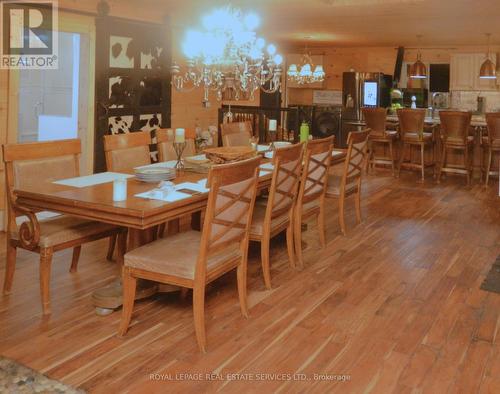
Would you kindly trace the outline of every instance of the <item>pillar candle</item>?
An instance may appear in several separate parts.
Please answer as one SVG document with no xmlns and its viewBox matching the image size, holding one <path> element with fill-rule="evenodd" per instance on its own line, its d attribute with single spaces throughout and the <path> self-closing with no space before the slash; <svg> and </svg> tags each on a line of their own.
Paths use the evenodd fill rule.
<svg viewBox="0 0 500 394">
<path fill-rule="evenodd" d="M 177 128 L 175 131 L 175 142 L 180 143 L 184 143 L 185 141 L 185 130 L 182 128 Z"/>
<path fill-rule="evenodd" d="M 124 177 L 123 179 L 117 179 L 113 181 L 113 201 L 125 201 L 127 198 L 127 181 Z"/>
<path fill-rule="evenodd" d="M 174 139 L 174 133 L 172 129 L 167 129 L 167 136 L 169 141 L 173 141 Z"/>
<path fill-rule="evenodd" d="M 277 129 L 277 120 L 275 119 L 270 119 L 269 122 L 269 131 L 276 131 Z"/>
</svg>

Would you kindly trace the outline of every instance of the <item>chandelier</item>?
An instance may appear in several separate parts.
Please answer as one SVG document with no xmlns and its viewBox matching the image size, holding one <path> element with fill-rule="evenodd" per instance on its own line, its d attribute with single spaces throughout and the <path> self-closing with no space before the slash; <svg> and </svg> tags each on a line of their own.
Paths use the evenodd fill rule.
<svg viewBox="0 0 500 394">
<path fill-rule="evenodd" d="M 222 100 L 224 90 L 232 89 L 236 100 L 240 99 L 244 94 L 248 94 L 250 99 L 254 99 L 254 92 L 260 89 L 268 93 L 274 93 L 280 89 L 282 72 L 281 65 L 283 60 L 282 56 L 276 53 L 276 46 L 272 44 L 267 45 L 264 39 L 257 36 L 255 31 L 260 22 L 258 16 L 253 13 L 244 14 L 239 10 L 229 6 L 217 9 L 202 18 L 203 30 L 187 30 L 182 46 L 182 50 L 187 59 L 185 70 L 181 72 L 181 67 L 175 63 L 171 66 L 172 84 L 178 91 L 186 92 L 202 87 L 204 91 L 204 102 L 209 102 L 209 92 L 215 92 L 218 101 Z"/>
<path fill-rule="evenodd" d="M 310 53 L 306 49 L 305 53 L 301 56 L 301 62 L 298 67 L 297 64 L 290 64 L 287 71 L 288 80 L 296 83 L 301 85 L 315 83 L 324 81 L 325 77 L 325 73 L 322 65 L 318 65 L 314 66 Z"/>
</svg>

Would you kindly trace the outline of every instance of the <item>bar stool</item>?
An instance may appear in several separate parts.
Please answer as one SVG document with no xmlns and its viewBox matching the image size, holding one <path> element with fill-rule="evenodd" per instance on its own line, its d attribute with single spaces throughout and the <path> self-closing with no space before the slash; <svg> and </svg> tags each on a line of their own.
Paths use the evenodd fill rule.
<svg viewBox="0 0 500 394">
<path fill-rule="evenodd" d="M 470 112 L 450 111 L 440 111 L 439 116 L 440 116 L 441 130 L 440 136 L 442 144 L 441 160 L 437 180 L 439 184 L 442 172 L 460 174 L 465 174 L 467 178 L 467 185 L 469 186 L 472 173 L 472 150 L 474 142 L 474 136 L 469 136 L 469 132 L 472 114 Z M 464 162 L 463 166 L 456 164 L 452 164 L 448 163 L 448 152 L 450 151 L 463 153 L 464 158 Z"/>
<path fill-rule="evenodd" d="M 386 120 L 387 112 L 385 108 L 364 108 L 362 109 L 367 128 L 372 130 L 371 131 L 368 138 L 368 146 L 369 154 L 367 162 L 367 170 L 371 167 L 373 169 L 376 164 L 390 165 L 392 169 L 392 174 L 395 175 L 395 167 L 394 163 L 395 159 L 394 155 L 393 144 L 397 136 L 397 131 L 390 131 L 386 129 Z M 388 155 L 378 156 L 375 155 L 375 145 L 382 145 L 385 154 L 385 147 L 387 146 L 389 151 Z"/>
<path fill-rule="evenodd" d="M 487 136 L 483 136 L 481 140 L 483 151 L 486 154 L 487 160 L 485 169 L 484 164 L 484 160 L 481 165 L 482 169 L 482 173 L 485 174 L 485 185 L 488 185 L 490 175 L 498 175 L 498 171 L 491 171 L 493 153 L 500 153 L 500 111 L 495 113 L 487 113 L 485 117 L 486 117 L 487 129 Z"/>
<path fill-rule="evenodd" d="M 425 179 L 425 167 L 435 167 L 434 154 L 434 139 L 432 133 L 424 132 L 425 114 L 426 111 L 422 109 L 399 109 L 397 113 L 399 121 L 399 128 L 402 147 L 400 154 L 398 169 L 398 177 L 403 165 L 413 169 L 419 169 L 421 172 L 421 178 L 423 182 Z M 420 148 L 420 163 L 413 163 L 411 160 L 411 150 L 414 145 Z M 431 149 L 433 158 L 432 163 L 425 163 L 425 149 L 427 148 Z M 407 148 L 409 148 L 410 156 L 410 160 L 405 162 L 405 155 Z"/>
</svg>

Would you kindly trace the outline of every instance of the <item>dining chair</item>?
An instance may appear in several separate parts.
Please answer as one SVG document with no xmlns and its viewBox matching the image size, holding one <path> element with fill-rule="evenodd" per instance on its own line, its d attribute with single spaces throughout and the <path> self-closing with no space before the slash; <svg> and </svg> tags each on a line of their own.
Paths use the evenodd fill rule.
<svg viewBox="0 0 500 394">
<path fill-rule="evenodd" d="M 345 159 L 343 172 L 341 176 L 334 175 L 330 175 L 328 181 L 328 187 L 326 193 L 326 198 L 337 198 L 339 201 L 339 222 L 342 233 L 346 235 L 346 230 L 344 214 L 345 198 L 351 195 L 355 194 L 355 205 L 357 222 L 361 223 L 361 189 L 362 171 L 364 163 L 366 159 L 368 142 L 372 131 L 367 129 L 362 131 L 349 133 L 348 142 L 347 154 Z"/>
<path fill-rule="evenodd" d="M 105 158 L 107 171 L 116 172 L 132 173 L 135 167 L 151 164 L 150 148 L 151 140 L 151 136 L 149 132 L 144 132 L 140 131 L 121 134 L 107 135 L 104 136 L 104 144 Z M 111 260 L 113 255 L 117 237 L 113 236 L 110 241 L 107 258 Z M 165 226 L 160 229 L 160 234 L 163 234 Z"/>
<path fill-rule="evenodd" d="M 174 130 L 172 129 L 158 129 L 156 132 L 156 137 L 158 152 L 158 158 L 159 162 L 171 161 L 172 160 L 177 160 L 177 155 L 173 146 L 174 138 L 173 140 Z M 196 137 L 194 130 L 186 129 L 185 140 L 186 146 L 183 152 L 182 157 L 187 157 L 196 155 L 195 137 Z M 169 138 L 169 132 L 170 131 L 171 135 Z"/>
<path fill-rule="evenodd" d="M 448 173 L 461 174 L 465 174 L 467 179 L 467 185 L 470 185 L 472 170 L 472 151 L 474 144 L 474 137 L 469 134 L 472 116 L 471 112 L 455 111 L 439 111 L 440 121 L 440 134 L 442 150 L 440 163 L 438 171 L 437 183 L 439 183 L 443 172 Z M 463 166 L 456 164 L 448 165 L 448 151 L 456 152 L 455 154 L 459 152 L 463 154 Z"/>
<path fill-rule="evenodd" d="M 384 108 L 370 108 L 366 107 L 362 109 L 366 124 L 366 128 L 370 130 L 368 141 L 368 150 L 369 154 L 367 162 L 367 169 L 371 168 L 373 170 L 376 164 L 389 165 L 391 166 L 393 177 L 395 174 L 395 167 L 394 142 L 397 137 L 397 131 L 391 130 L 387 130 L 386 126 L 387 110 Z M 386 149 L 388 149 L 388 154 L 376 154 L 375 150 L 377 146 L 385 153 Z"/>
<path fill-rule="evenodd" d="M 79 176 L 79 164 L 81 149 L 80 139 L 70 139 L 57 141 L 11 144 L 3 145 L 3 159 L 5 164 L 8 216 L 7 243 L 7 256 L 3 292 L 9 295 L 12 286 L 16 263 L 17 247 L 38 253 L 40 257 L 40 286 L 43 314 L 50 314 L 50 276 L 53 253 L 64 249 L 73 248 L 70 272 L 76 272 L 82 244 L 112 236 L 122 236 L 121 240 L 125 237 L 126 231 L 113 225 L 78 218 L 65 215 L 59 215 L 44 219 L 38 217 L 36 212 L 18 204 L 14 190 L 26 188 L 37 190 L 49 187 L 54 181 Z M 123 242 L 119 241 L 119 259 L 123 257 Z M 18 227 L 17 218 L 23 217 L 24 221 Z"/>
<path fill-rule="evenodd" d="M 325 247 L 326 243 L 325 230 L 325 195 L 327 187 L 328 173 L 331 161 L 334 138 L 335 137 L 331 136 L 326 138 L 308 141 L 306 146 L 304 162 L 297 199 L 295 206 L 293 219 L 294 227 L 294 244 L 297 260 L 301 268 L 303 267 L 302 248 L 301 244 L 302 236 L 302 222 L 310 217 L 316 216 L 321 246 Z"/>
<path fill-rule="evenodd" d="M 270 239 L 286 229 L 287 248 L 290 265 L 295 268 L 293 237 L 293 210 L 302 169 L 303 144 L 296 144 L 276 149 L 273 158 L 273 174 L 267 202 L 267 204 L 256 204 L 253 215 L 250 230 L 250 240 L 260 242 L 261 246 L 261 260 L 264 280 L 266 288 L 271 289 L 270 260 Z"/>
<path fill-rule="evenodd" d="M 421 170 L 421 180 L 425 181 L 425 167 L 435 167 L 434 152 L 434 138 L 432 133 L 424 131 L 426 110 L 422 109 L 406 109 L 398 109 L 397 113 L 399 121 L 399 130 L 401 143 L 402 147 L 400 153 L 398 168 L 398 177 L 400 174 L 401 168 L 403 165 L 409 168 Z M 419 147 L 420 155 L 420 163 L 414 163 L 411 159 L 412 147 Z M 425 152 L 426 148 L 431 149 L 433 160 L 429 163 L 425 163 Z M 405 161 L 405 156 L 408 150 L 410 161 Z"/>
<path fill-rule="evenodd" d="M 149 147 L 151 143 L 151 136 L 149 132 L 138 131 L 123 134 L 107 135 L 104 136 L 104 147 L 107 170 L 115 172 L 133 172 L 133 168 L 140 166 L 151 164 L 151 159 Z"/>
<path fill-rule="evenodd" d="M 487 135 L 482 137 L 481 140 L 483 151 L 486 155 L 486 166 L 483 159 L 482 164 L 482 172 L 485 176 L 485 185 L 487 186 L 489 182 L 490 175 L 498 175 L 499 170 L 497 167 L 496 171 L 492 171 L 492 164 L 493 154 L 500 154 L 500 112 L 493 113 L 488 113 L 485 115 L 487 126 Z"/>
<path fill-rule="evenodd" d="M 221 124 L 221 133 L 223 146 L 243 146 L 250 145 L 250 139 L 253 135 L 251 121 L 245 121 L 243 122 L 239 122 L 225 123 Z"/>
<path fill-rule="evenodd" d="M 126 254 L 123 271 L 123 309 L 119 332 L 120 337 L 126 334 L 133 310 L 137 279 L 141 278 L 178 286 L 193 290 L 193 301 L 194 323 L 197 340 L 200 350 L 205 353 L 206 343 L 204 316 L 205 287 L 208 283 L 236 268 L 240 306 L 243 316 L 248 316 L 246 288 L 247 272 L 247 257 L 251 219 L 256 196 L 260 157 L 233 163 L 213 166 L 209 171 L 207 185 L 210 190 L 202 232 L 194 231 L 184 232 L 149 243 Z"/>
</svg>

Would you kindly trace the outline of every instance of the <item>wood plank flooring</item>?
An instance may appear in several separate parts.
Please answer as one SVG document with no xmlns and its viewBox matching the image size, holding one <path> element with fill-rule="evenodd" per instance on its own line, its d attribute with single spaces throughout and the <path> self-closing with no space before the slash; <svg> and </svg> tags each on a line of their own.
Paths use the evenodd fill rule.
<svg viewBox="0 0 500 394">
<path fill-rule="evenodd" d="M 249 289 L 250 319 L 244 319 L 239 312 L 235 274 L 226 275 L 208 289 L 206 298 L 207 354 L 199 354 L 195 340 L 190 297 L 182 302 L 177 294 L 160 295 L 136 304 L 131 328 L 125 339 L 116 337 L 120 312 L 104 317 L 95 316 L 90 300 L 91 290 L 111 281 L 117 271 L 116 265 L 105 261 L 107 241 L 101 241 L 83 247 L 78 273 L 69 274 L 71 251 L 57 253 L 53 266 L 51 294 L 53 307 L 52 317 L 42 318 L 39 295 L 37 255 L 20 250 L 12 295 L 0 298 L 0 353 L 68 384 L 96 393 L 123 392 L 277 392 L 400 393 L 413 392 L 436 393 L 500 393 L 500 295 L 479 290 L 479 286 L 500 251 L 500 199 L 497 195 L 499 185 L 465 187 L 464 179 L 449 177 L 437 186 L 429 179 L 426 184 L 416 184 L 417 174 L 406 172 L 397 180 L 379 171 L 365 178 L 363 201 L 364 223 L 355 227 L 353 201 L 348 201 L 347 237 L 340 235 L 335 201 L 328 205 L 326 249 L 320 249 L 315 225 L 311 222 L 305 234 L 304 271 L 294 271 L 288 267 L 284 237 L 275 238 L 271 251 L 273 290 L 267 291 L 262 282 L 258 244 L 251 247 L 249 262 Z M 2 245 L 0 267 L 2 281 L 5 264 L 5 249 Z"/>
</svg>

